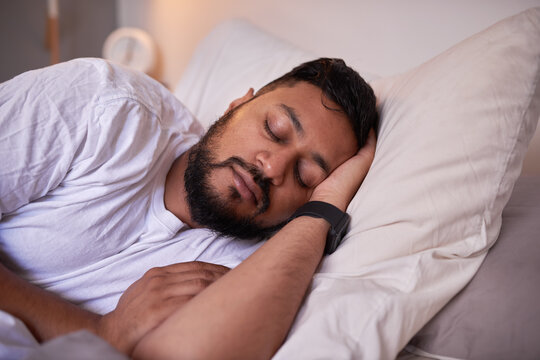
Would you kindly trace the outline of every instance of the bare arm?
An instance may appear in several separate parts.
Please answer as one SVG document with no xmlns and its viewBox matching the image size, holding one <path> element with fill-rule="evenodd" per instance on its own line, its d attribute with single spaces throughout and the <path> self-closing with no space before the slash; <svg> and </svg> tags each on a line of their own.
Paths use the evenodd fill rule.
<svg viewBox="0 0 540 360">
<path fill-rule="evenodd" d="M 138 345 L 134 354 L 135 358 L 158 359 L 214 359 L 254 359 L 271 357 L 283 341 L 299 307 L 316 268 L 322 256 L 328 225 L 325 220 L 305 217 L 301 217 L 291 222 L 265 244 L 254 254 L 175 313 Z"/>
<path fill-rule="evenodd" d="M 21 319 L 40 342 L 77 330 L 85 329 L 102 337 L 118 349 L 129 354 L 142 336 L 159 324 L 174 311 L 182 306 L 211 283 L 228 271 L 227 267 L 201 262 L 191 262 L 150 269 L 144 276 L 129 287 L 121 298 L 115 310 L 103 316 L 85 310 L 51 293 L 29 283 L 19 277 L 0 264 L 0 308 Z"/>
<path fill-rule="evenodd" d="M 322 256 L 328 227 L 325 220 L 306 217 L 301 217 L 292 221 L 247 259 L 176 312 L 142 340 L 135 348 L 134 357 L 140 359 L 263 359 L 272 357 L 284 340 Z M 373 133 L 368 146 L 333 172 L 331 176 L 318 186 L 311 199 L 325 201 L 345 210 L 366 174 L 373 158 L 375 142 Z"/>
<path fill-rule="evenodd" d="M 51 293 L 34 286 L 15 275 L 0 263 L 0 292 L 2 295 L 0 298 L 0 308 L 8 312 L 22 320 L 37 339 L 39 341 L 44 341 L 59 335 L 80 329 L 87 329 L 94 332 L 99 321 L 100 317 L 99 315 L 86 311 L 70 303 Z"/>
</svg>

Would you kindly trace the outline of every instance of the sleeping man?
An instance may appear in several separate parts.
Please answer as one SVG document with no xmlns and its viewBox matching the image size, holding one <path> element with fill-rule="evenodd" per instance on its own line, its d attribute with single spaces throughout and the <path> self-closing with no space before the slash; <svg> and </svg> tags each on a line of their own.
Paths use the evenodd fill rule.
<svg viewBox="0 0 540 360">
<path fill-rule="evenodd" d="M 346 208 L 369 170 L 374 154 L 377 116 L 374 95 L 369 85 L 340 59 L 321 59 L 305 63 L 254 93 L 252 89 L 231 103 L 230 107 L 202 138 L 202 127 L 173 95 L 154 81 L 101 60 L 80 59 L 44 69 L 28 72 L 0 85 L 0 293 L 0 309 L 19 317 L 40 342 L 81 328 L 101 336 L 118 349 L 137 358 L 269 358 L 285 338 L 325 249 L 331 253 L 346 229 Z M 92 284 L 123 277 L 123 269 L 138 267 L 143 273 L 151 267 L 144 260 L 150 249 L 166 254 L 177 245 L 195 253 L 198 242 L 190 237 L 197 228 L 208 228 L 225 235 L 243 238 L 270 237 L 264 244 L 234 269 L 204 262 L 183 262 L 151 269 L 124 292 L 114 310 L 101 315 L 78 306 L 85 296 L 97 296 Z M 88 276 L 95 276 L 82 286 L 76 299 L 57 285 L 80 281 Z"/>
</svg>

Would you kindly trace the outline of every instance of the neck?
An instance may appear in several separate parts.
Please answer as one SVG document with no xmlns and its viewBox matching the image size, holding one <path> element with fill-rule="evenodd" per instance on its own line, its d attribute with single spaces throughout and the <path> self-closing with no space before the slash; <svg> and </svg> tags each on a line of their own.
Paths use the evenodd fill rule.
<svg viewBox="0 0 540 360">
<path fill-rule="evenodd" d="M 187 168 L 190 149 L 183 154 L 174 161 L 166 177 L 164 195 L 164 200 L 165 208 L 172 213 L 184 223 L 193 228 L 200 227 L 197 223 L 192 220 L 187 198 L 184 181 L 184 174 Z"/>
</svg>

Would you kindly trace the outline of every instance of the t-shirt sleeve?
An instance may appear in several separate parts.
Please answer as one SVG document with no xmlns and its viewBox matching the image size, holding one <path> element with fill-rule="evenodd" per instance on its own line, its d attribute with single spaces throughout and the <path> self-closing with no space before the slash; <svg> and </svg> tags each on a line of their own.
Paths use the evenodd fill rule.
<svg viewBox="0 0 540 360">
<path fill-rule="evenodd" d="M 0 85 L 0 217 L 21 207 L 28 203 L 45 195 L 60 184 L 69 169 L 71 162 L 85 136 L 86 124 L 80 116 L 92 101 L 83 90 L 88 78 L 85 74 L 89 70 L 87 66 L 67 63 L 55 67 L 31 71 L 18 76 Z"/>
<path fill-rule="evenodd" d="M 182 138 L 183 143 L 177 150 L 186 151 L 202 134 L 203 128 L 171 93 L 158 83 L 141 74 L 132 72 L 99 59 L 77 59 L 49 67 L 24 73 L 0 85 L 0 218 L 35 200 L 42 198 L 58 187 L 73 183 L 83 176 L 86 182 L 102 185 L 104 177 L 109 183 L 139 176 L 152 164 L 146 164 L 142 159 L 154 160 L 174 138 Z"/>
</svg>

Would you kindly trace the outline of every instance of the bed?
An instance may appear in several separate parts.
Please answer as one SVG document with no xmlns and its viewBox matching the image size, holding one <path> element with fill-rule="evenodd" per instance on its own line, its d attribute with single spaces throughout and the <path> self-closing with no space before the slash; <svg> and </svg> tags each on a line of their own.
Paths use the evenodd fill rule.
<svg viewBox="0 0 540 360">
<path fill-rule="evenodd" d="M 396 75 L 389 73 L 388 59 L 378 72 L 372 55 L 364 57 L 360 48 L 355 55 L 343 56 L 375 88 L 381 118 L 377 150 L 372 168 L 348 210 L 352 217 L 351 229 L 340 248 L 322 261 L 286 341 L 274 359 L 372 359 L 449 358 L 532 359 L 540 357 L 540 347 L 536 339 L 540 330 L 539 290 L 535 284 L 540 273 L 540 254 L 537 243 L 540 238 L 540 171 L 537 166 L 540 161 L 540 135 L 536 129 L 540 112 L 540 7 L 507 18 L 462 41 L 438 55 Z M 242 94 L 250 87 L 258 88 L 303 61 L 332 54 L 308 51 L 241 18 L 220 23 L 199 45 L 174 92 L 206 127 L 226 109 L 230 99 Z M 75 334 L 34 349 L 33 357 L 76 343 L 79 348 L 90 347 L 94 356 L 100 351 L 113 351 L 88 334 Z M 517 13 L 515 7 L 508 7 L 506 15 Z"/>
</svg>

